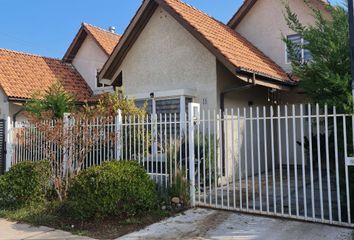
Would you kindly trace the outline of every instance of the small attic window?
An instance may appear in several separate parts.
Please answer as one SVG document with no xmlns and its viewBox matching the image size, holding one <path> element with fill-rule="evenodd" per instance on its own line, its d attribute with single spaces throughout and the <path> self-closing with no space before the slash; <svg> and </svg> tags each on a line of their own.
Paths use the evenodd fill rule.
<svg viewBox="0 0 354 240">
<path fill-rule="evenodd" d="M 122 87 L 123 85 L 123 73 L 122 70 L 114 81 L 112 85 L 115 92 L 117 90 L 115 89 Z"/>
<path fill-rule="evenodd" d="M 306 48 L 302 47 L 309 43 L 298 34 L 292 34 L 294 35 L 289 35 L 287 36 L 287 40 L 298 46 L 297 52 L 298 56 L 298 59 L 302 61 L 300 62 L 307 62 L 312 60 L 312 56 L 309 50 L 305 49 Z M 286 64 L 291 64 L 291 62 L 289 54 L 286 48 Z"/>
<path fill-rule="evenodd" d="M 101 70 L 102 69 L 96 69 L 96 86 L 97 88 L 101 88 L 106 87 L 106 85 L 101 83 L 100 84 L 99 78 L 99 74 Z"/>
</svg>

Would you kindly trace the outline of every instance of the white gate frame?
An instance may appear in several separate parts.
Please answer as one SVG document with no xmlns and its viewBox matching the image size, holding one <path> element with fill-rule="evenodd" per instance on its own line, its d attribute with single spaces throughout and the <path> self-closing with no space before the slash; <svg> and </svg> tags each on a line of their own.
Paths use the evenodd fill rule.
<svg viewBox="0 0 354 240">
<path fill-rule="evenodd" d="M 189 165 L 189 173 L 190 187 L 190 191 L 191 207 L 195 207 L 196 203 L 195 202 L 195 162 L 194 141 L 194 137 L 195 133 L 194 128 L 195 121 L 198 121 L 200 117 L 200 104 L 196 103 L 190 103 L 188 104 L 189 116 Z"/>
</svg>

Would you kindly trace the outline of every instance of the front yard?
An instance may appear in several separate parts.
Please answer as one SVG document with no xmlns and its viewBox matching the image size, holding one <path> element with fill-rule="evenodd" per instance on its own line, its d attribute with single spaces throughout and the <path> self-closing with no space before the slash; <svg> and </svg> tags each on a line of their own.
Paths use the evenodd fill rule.
<svg viewBox="0 0 354 240">
<path fill-rule="evenodd" d="M 85 236 L 100 239 L 114 239 L 121 236 L 141 229 L 184 210 L 187 206 L 187 200 L 179 197 L 184 195 L 186 190 L 172 185 L 166 189 L 158 186 L 138 163 L 131 161 L 113 161 L 105 163 L 101 166 L 91 167 L 83 171 L 71 181 L 66 198 L 60 201 L 50 181 L 49 163 L 45 161 L 37 162 L 23 162 L 13 166 L 6 174 L 0 177 L 0 218 L 36 226 L 44 226 L 70 232 L 76 235 Z"/>
</svg>

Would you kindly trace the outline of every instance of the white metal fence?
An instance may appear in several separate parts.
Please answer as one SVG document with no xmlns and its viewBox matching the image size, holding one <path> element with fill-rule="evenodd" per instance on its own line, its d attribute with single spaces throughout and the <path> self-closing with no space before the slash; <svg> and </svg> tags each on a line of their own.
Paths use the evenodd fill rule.
<svg viewBox="0 0 354 240">
<path fill-rule="evenodd" d="M 166 186 L 176 177 L 179 171 L 186 177 L 188 172 L 188 148 L 186 135 L 188 124 L 187 119 L 179 119 L 178 114 L 165 114 L 141 116 L 128 116 L 122 117 L 120 113 L 113 117 L 105 117 L 86 120 L 70 119 L 69 115 L 65 117 L 63 121 L 47 121 L 34 124 L 21 123 L 10 130 L 11 148 L 8 152 L 8 157 L 13 165 L 22 161 L 50 160 L 56 174 L 62 174 L 67 165 L 77 166 L 78 162 L 76 158 L 80 158 L 80 152 L 86 153 L 80 168 L 85 169 L 91 166 L 98 165 L 111 160 L 134 160 L 139 162 L 153 179 L 161 185 Z"/>
<path fill-rule="evenodd" d="M 346 226 L 353 226 L 352 216 L 354 207 L 350 197 L 354 192 L 353 178 L 354 174 L 352 167 L 354 152 L 353 138 L 354 132 L 354 115 L 337 114 L 335 108 L 321 110 L 318 105 L 307 105 L 247 108 L 219 111 L 199 111 L 198 104 L 190 104 L 189 112 L 184 119 L 179 119 L 177 114 L 168 114 L 150 115 L 141 117 L 129 116 L 123 118 L 119 115 L 104 121 L 89 122 L 89 132 L 99 132 L 91 149 L 85 158 L 84 168 L 114 159 L 137 160 L 155 180 L 163 186 L 167 186 L 173 182 L 179 172 L 189 176 L 192 204 L 202 206 L 297 219 Z M 11 157 L 13 164 L 25 160 L 34 160 L 47 159 L 48 148 L 58 161 L 63 161 L 66 154 L 79 151 L 80 146 L 71 147 L 69 152 L 59 148 L 55 144 L 46 142 L 42 132 L 35 130 L 36 126 L 29 125 L 12 128 Z M 62 128 L 69 130 L 75 126 L 85 124 L 70 123 Z M 29 138 L 34 134 L 40 137 Z"/>
</svg>

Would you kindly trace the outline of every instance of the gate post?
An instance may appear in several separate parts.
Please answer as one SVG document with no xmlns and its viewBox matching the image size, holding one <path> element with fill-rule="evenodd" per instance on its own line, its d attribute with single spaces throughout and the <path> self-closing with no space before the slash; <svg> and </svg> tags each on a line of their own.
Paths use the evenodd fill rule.
<svg viewBox="0 0 354 240">
<path fill-rule="evenodd" d="M 194 142 L 194 127 L 195 119 L 196 121 L 199 117 L 200 108 L 200 104 L 194 103 L 190 103 L 188 104 L 189 116 L 189 133 L 188 137 L 189 147 L 189 175 L 190 187 L 190 191 L 191 207 L 195 207 L 195 163 Z"/>
<path fill-rule="evenodd" d="M 12 155 L 13 151 L 12 146 L 12 126 L 11 119 L 12 118 L 8 117 L 5 123 L 5 129 L 4 131 L 6 135 L 6 140 L 5 138 L 6 144 L 6 154 L 5 169 L 6 173 L 11 168 L 12 162 Z"/>
<path fill-rule="evenodd" d="M 70 167 L 68 162 L 69 160 L 69 154 L 70 149 L 68 137 L 70 120 L 70 113 L 64 113 L 63 120 L 63 134 L 65 138 L 65 140 L 63 150 L 63 158 L 62 175 L 63 177 L 66 176 L 69 167 Z"/>
<path fill-rule="evenodd" d="M 118 160 L 122 160 L 121 158 L 122 140 L 121 142 L 122 130 L 122 112 L 119 108 L 115 117 L 115 159 Z"/>
</svg>

